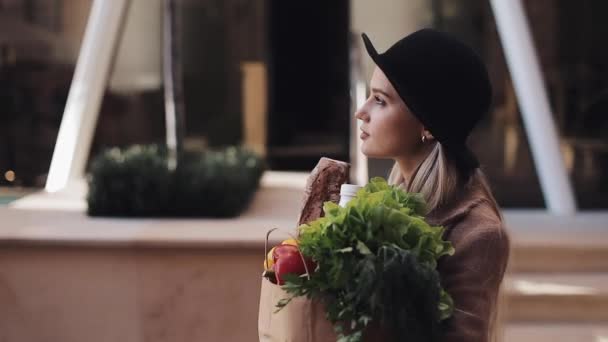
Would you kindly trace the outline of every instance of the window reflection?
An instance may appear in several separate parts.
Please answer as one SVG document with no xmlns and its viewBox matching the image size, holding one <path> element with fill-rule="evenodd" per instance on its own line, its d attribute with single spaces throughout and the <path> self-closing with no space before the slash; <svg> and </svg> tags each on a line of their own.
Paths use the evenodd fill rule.
<svg viewBox="0 0 608 342">
<path fill-rule="evenodd" d="M 0 185 L 43 187 L 44 184 L 67 96 L 87 18 L 91 5 L 91 1 L 81 0 L 29 0 L 0 0 L 0 176 Z"/>
<path fill-rule="evenodd" d="M 600 180 L 608 174 L 608 49 L 603 42 L 608 32 L 608 24 L 599 17 L 608 10 L 608 3 L 599 0 L 580 3 L 562 0 L 523 1 L 543 73 L 556 124 L 561 138 L 561 150 L 581 208 L 608 208 L 608 185 Z M 471 138 L 471 144 L 480 157 L 491 180 L 500 204 L 509 207 L 544 207 L 542 196 L 515 95 L 503 54 L 492 13 L 487 0 L 446 1 L 435 1 L 436 25 L 440 28 L 454 33 L 481 52 L 490 70 L 495 93 L 493 112 L 477 127 Z"/>
</svg>

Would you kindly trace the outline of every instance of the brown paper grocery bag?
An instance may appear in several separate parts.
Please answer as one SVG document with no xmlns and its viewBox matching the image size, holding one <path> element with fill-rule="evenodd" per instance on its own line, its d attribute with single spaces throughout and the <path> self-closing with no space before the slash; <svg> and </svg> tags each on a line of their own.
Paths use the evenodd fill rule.
<svg viewBox="0 0 608 342">
<path fill-rule="evenodd" d="M 325 317 L 325 311 L 322 303 L 302 297 L 297 297 L 279 311 L 275 313 L 279 301 L 290 296 L 281 286 L 274 284 L 262 276 L 262 281 L 260 298 L 258 322 L 258 333 L 260 341 L 269 342 L 334 342 L 337 338 L 333 330 L 333 326 Z M 274 228 L 267 232 L 264 249 L 264 258 L 268 253 L 268 241 L 271 234 L 276 231 L 282 229 Z M 286 233 L 293 238 L 292 234 Z"/>
<path fill-rule="evenodd" d="M 310 300 L 305 297 L 296 297 L 276 314 L 276 305 L 280 300 L 289 296 L 281 287 L 272 283 L 266 279 L 262 278 L 258 323 L 259 342 L 335 342 L 337 338 L 332 325 L 325 317 L 325 312 L 323 304 L 315 300 Z M 373 322 L 364 334 L 363 341 L 368 342 L 385 342 L 392 340 Z"/>
<path fill-rule="evenodd" d="M 262 278 L 258 323 L 259 342 L 335 342 L 337 338 L 332 325 L 325 317 L 325 311 L 322 303 L 302 297 L 296 297 L 288 304 L 278 312 L 276 314 L 276 305 L 282 298 L 288 298 L 289 294 L 283 290 L 280 286 L 272 283 L 268 279 Z"/>
<path fill-rule="evenodd" d="M 317 300 L 311 300 L 304 297 L 293 298 L 289 303 L 278 312 L 276 306 L 281 299 L 291 296 L 278 285 L 274 284 L 264 277 L 262 277 L 258 321 L 258 333 L 260 342 L 335 342 L 337 337 L 331 322 L 327 320 L 324 305 Z M 363 338 L 364 342 L 389 341 L 373 323 L 364 334 Z M 267 232 L 264 249 L 264 258 L 268 253 L 268 240 L 271 233 L 281 229 L 273 228 Z"/>
</svg>

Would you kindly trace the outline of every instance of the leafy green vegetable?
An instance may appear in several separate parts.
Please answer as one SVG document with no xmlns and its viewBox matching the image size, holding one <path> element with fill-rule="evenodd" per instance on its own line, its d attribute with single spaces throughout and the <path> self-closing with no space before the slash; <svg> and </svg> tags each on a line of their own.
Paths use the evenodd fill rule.
<svg viewBox="0 0 608 342">
<path fill-rule="evenodd" d="M 425 203 L 420 194 L 407 193 L 397 187 L 388 185 L 383 178 L 374 178 L 343 208 L 329 201 L 324 204 L 324 217 L 299 227 L 300 235 L 299 247 L 304 255 L 311 258 L 318 264 L 310 279 L 300 276 L 288 277 L 284 289 L 291 295 L 277 305 L 280 311 L 294 297 L 305 296 L 322 300 L 326 308 L 327 319 L 333 323 L 340 342 L 356 342 L 362 340 L 364 330 L 375 319 L 397 339 L 416 341 L 432 341 L 438 338 L 442 321 L 451 316 L 453 309 L 452 298 L 441 288 L 437 269 L 437 260 L 441 257 L 455 253 L 451 243 L 442 239 L 443 227 L 430 225 L 424 220 Z"/>
</svg>

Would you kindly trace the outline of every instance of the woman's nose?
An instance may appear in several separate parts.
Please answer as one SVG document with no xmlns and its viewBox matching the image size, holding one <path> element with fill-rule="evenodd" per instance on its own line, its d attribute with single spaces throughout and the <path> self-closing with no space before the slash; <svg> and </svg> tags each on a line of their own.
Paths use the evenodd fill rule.
<svg viewBox="0 0 608 342">
<path fill-rule="evenodd" d="M 364 108 L 359 108 L 355 113 L 355 118 L 366 122 L 369 121 L 369 115 L 362 109 Z"/>
</svg>

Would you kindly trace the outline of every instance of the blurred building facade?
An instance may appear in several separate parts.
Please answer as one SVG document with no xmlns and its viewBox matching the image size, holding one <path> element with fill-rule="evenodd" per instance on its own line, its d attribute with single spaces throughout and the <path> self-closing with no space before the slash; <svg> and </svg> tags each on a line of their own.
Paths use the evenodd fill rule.
<svg viewBox="0 0 608 342">
<path fill-rule="evenodd" d="M 475 130 L 469 142 L 479 157 L 502 206 L 540 208 L 545 206 L 519 107 L 491 9 L 487 0 L 377 1 L 354 0 L 297 2 L 238 0 L 180 0 L 178 4 L 185 98 L 186 148 L 200 148 L 246 143 L 265 155 L 273 170 L 308 171 L 323 156 L 350 161 L 354 76 L 367 83 L 373 66 L 358 46 L 359 32 L 366 31 L 382 51 L 406 34 L 422 27 L 434 27 L 451 32 L 475 48 L 487 62 L 495 92 L 493 110 Z M 0 185 L 43 187 L 92 2 L 92 0 L 0 0 Z M 564 0 L 523 1 L 540 61 L 554 119 L 560 136 L 562 154 L 581 209 L 608 209 L 608 183 L 602 181 L 608 174 L 608 47 L 602 42 L 608 31 L 608 24 L 600 16 L 608 10 L 605 0 L 592 0 L 580 3 Z M 132 0 L 104 96 L 90 156 L 106 147 L 142 143 L 165 142 L 162 73 L 162 2 L 158 0 Z M 387 176 L 390 161 L 369 160 L 369 176 Z"/>
</svg>

